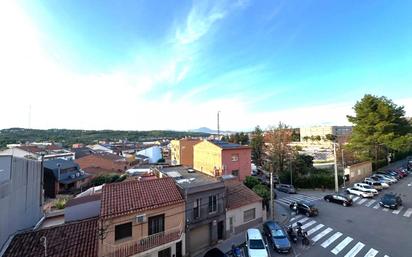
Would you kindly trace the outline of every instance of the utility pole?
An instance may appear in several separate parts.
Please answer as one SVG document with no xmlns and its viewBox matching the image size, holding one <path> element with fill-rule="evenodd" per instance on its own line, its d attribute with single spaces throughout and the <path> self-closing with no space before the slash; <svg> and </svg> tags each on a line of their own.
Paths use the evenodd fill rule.
<svg viewBox="0 0 412 257">
<path fill-rule="evenodd" d="M 338 193 L 338 179 L 337 162 L 336 147 L 336 143 L 334 142 L 333 142 L 334 158 L 334 162 L 335 178 L 335 192 Z"/>
<path fill-rule="evenodd" d="M 218 140 L 220 137 L 220 119 L 219 114 L 220 116 L 220 111 L 218 111 L 217 114 L 217 124 L 218 136 Z"/>
<path fill-rule="evenodd" d="M 274 201 L 273 197 L 274 199 L 273 190 L 273 172 L 274 171 L 270 172 L 270 211 L 271 219 L 274 220 Z"/>
</svg>

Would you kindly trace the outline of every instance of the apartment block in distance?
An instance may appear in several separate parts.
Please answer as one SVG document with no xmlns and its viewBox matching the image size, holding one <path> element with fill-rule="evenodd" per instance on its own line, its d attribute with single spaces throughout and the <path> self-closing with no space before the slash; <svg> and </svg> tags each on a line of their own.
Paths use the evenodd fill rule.
<svg viewBox="0 0 412 257">
<path fill-rule="evenodd" d="M 182 165 L 186 166 L 193 167 L 193 146 L 198 143 L 202 141 L 198 139 L 187 138 L 183 138 L 185 139 L 176 140 L 172 140 L 170 144 L 171 144 L 171 164 L 174 165 Z"/>
<path fill-rule="evenodd" d="M 338 140 L 341 140 L 346 141 L 347 137 L 352 133 L 352 126 L 314 126 L 312 127 L 300 128 L 300 142 L 304 142 L 313 137 L 320 137 L 322 141 L 316 143 L 320 143 L 326 139 L 326 135 L 330 134 L 336 136 Z"/>
<path fill-rule="evenodd" d="M 140 256 L 151 257 L 180 257 L 185 256 L 185 212 L 185 202 L 176 185 L 172 178 L 159 178 L 159 179 L 140 181 L 133 180 L 119 183 L 107 184 L 103 187 L 100 218 L 100 229 L 102 237 L 99 241 L 99 257 L 127 257 L 131 256 L 136 257 Z"/>
<path fill-rule="evenodd" d="M 205 140 L 193 146 L 194 148 L 194 169 L 200 171 L 209 175 L 218 177 L 225 175 L 232 175 L 236 176 L 243 181 L 246 176 L 250 176 L 251 172 L 251 148 L 248 146 L 240 145 L 217 140 Z"/>
</svg>

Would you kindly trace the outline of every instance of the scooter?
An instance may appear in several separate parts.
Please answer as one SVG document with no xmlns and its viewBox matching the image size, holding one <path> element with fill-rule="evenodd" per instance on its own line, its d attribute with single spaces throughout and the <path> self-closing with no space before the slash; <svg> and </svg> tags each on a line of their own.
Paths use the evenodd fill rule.
<svg viewBox="0 0 412 257">
<path fill-rule="evenodd" d="M 287 233 L 290 239 L 293 243 L 297 243 L 298 238 L 297 237 L 292 226 L 288 226 L 287 231 Z"/>
<path fill-rule="evenodd" d="M 233 243 L 232 248 L 232 256 L 235 257 L 241 257 L 241 249 L 235 245 Z"/>
</svg>

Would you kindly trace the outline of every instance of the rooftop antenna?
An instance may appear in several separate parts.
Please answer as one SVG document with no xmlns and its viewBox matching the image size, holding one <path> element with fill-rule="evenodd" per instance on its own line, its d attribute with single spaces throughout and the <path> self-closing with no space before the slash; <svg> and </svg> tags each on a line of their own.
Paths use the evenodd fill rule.
<svg viewBox="0 0 412 257">
<path fill-rule="evenodd" d="M 47 257 L 47 238 L 44 236 L 43 235 L 40 239 L 40 241 L 43 245 L 44 249 L 44 256 Z"/>
<path fill-rule="evenodd" d="M 217 114 L 217 124 L 218 136 L 218 140 L 220 137 L 220 119 L 219 114 L 220 116 L 220 111 L 218 111 Z"/>
</svg>

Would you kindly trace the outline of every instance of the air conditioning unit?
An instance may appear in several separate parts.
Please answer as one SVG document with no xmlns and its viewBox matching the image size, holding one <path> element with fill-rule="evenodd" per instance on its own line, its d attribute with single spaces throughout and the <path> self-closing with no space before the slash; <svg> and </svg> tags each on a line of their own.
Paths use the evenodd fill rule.
<svg viewBox="0 0 412 257">
<path fill-rule="evenodd" d="M 136 218 L 136 223 L 141 223 L 145 222 L 145 214 L 141 215 L 137 215 Z"/>
</svg>

